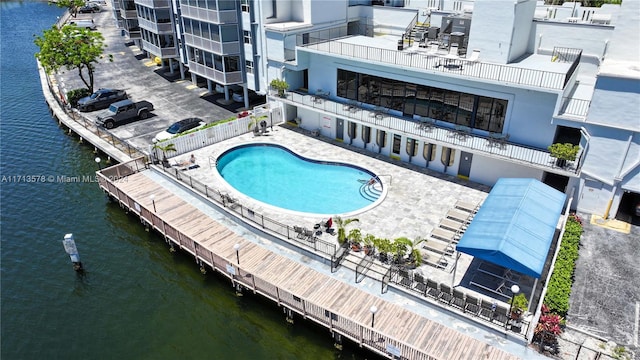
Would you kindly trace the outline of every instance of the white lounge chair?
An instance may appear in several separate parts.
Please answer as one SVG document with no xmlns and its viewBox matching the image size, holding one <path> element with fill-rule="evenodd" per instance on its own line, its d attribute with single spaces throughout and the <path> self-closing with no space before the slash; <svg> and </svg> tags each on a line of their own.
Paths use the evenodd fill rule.
<svg viewBox="0 0 640 360">
<path fill-rule="evenodd" d="M 470 57 L 466 59 L 469 62 L 476 62 L 479 60 L 480 50 L 476 49 L 474 49 L 471 54 Z"/>
</svg>

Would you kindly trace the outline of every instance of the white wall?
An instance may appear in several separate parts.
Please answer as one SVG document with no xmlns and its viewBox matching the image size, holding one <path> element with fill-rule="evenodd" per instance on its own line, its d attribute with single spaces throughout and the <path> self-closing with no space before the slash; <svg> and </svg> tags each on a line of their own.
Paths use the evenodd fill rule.
<svg viewBox="0 0 640 360">
<path fill-rule="evenodd" d="M 498 179 L 503 177 L 518 178 L 532 178 L 542 181 L 543 171 L 523 166 L 509 162 L 496 160 L 476 154 L 474 154 L 469 178 L 472 181 L 487 185 L 493 185 Z"/>
<path fill-rule="evenodd" d="M 511 50 L 509 56 L 509 62 L 519 58 L 523 55 L 530 52 L 527 48 L 528 43 L 527 39 L 529 38 L 532 28 L 532 19 L 535 12 L 536 5 L 536 1 L 528 1 L 524 2 L 515 2 L 514 21 L 515 25 L 513 31 L 511 42 Z"/>
<path fill-rule="evenodd" d="M 590 55 L 599 58 L 603 55 L 607 40 L 611 38 L 614 28 L 611 26 L 602 26 L 586 24 L 565 23 L 549 21 L 537 21 L 533 21 L 534 29 L 531 33 L 530 44 L 534 47 L 529 51 L 533 52 L 550 53 L 554 47 L 562 47 L 583 49 L 583 55 Z"/>
</svg>

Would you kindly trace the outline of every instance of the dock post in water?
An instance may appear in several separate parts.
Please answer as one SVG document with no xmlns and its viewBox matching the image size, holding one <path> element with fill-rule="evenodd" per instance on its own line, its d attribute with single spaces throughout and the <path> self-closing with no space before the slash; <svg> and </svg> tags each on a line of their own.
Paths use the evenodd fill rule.
<svg viewBox="0 0 640 360">
<path fill-rule="evenodd" d="M 78 272 L 82 272 L 84 270 L 81 262 L 73 236 L 73 234 L 69 233 L 64 236 L 63 245 L 67 253 L 70 257 L 74 270 Z"/>
</svg>

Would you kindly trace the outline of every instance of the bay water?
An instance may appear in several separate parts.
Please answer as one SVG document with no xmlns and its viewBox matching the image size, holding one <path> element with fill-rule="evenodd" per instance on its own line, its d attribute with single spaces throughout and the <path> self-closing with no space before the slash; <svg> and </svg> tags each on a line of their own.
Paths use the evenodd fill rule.
<svg viewBox="0 0 640 360">
<path fill-rule="evenodd" d="M 343 351 L 335 351 L 329 331 L 297 318 L 294 325 L 288 324 L 282 311 L 273 303 L 253 296 L 236 297 L 229 281 L 211 271 L 202 276 L 192 257 L 180 252 L 170 254 L 168 246 L 157 234 L 145 230 L 135 216 L 127 215 L 116 203 L 110 203 L 92 179 L 97 168 L 94 154 L 90 145 L 80 143 L 77 136 L 71 135 L 52 118 L 43 97 L 34 56 L 38 49 L 33 43 L 34 37 L 53 25 L 63 11 L 45 2 L 21 2 L 1 1 L 0 6 L 1 21 L 0 122 L 0 248 L 1 333 L 0 356 L 3 360 L 25 359 L 360 359 L 377 357 L 348 343 Z M 74 272 L 61 241 L 66 233 L 73 233 L 86 271 L 82 277 Z"/>
</svg>

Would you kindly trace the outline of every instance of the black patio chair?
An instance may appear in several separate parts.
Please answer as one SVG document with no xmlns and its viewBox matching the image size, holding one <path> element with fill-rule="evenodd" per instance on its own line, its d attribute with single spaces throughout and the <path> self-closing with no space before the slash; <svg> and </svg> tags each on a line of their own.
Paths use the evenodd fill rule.
<svg viewBox="0 0 640 360">
<path fill-rule="evenodd" d="M 464 310 L 465 312 L 473 314 L 474 316 L 478 315 L 478 313 L 480 309 L 479 302 L 478 298 L 471 296 L 467 294 L 465 301 Z"/>
<path fill-rule="evenodd" d="M 424 278 L 421 274 L 416 273 L 415 275 L 414 273 L 414 289 L 416 290 L 423 295 L 426 295 L 427 287 L 426 282 Z"/>
<path fill-rule="evenodd" d="M 451 287 L 447 285 L 441 284 L 440 287 L 440 293 L 438 296 L 438 300 L 446 304 L 448 304 L 452 301 L 453 297 L 453 295 Z"/>
</svg>

